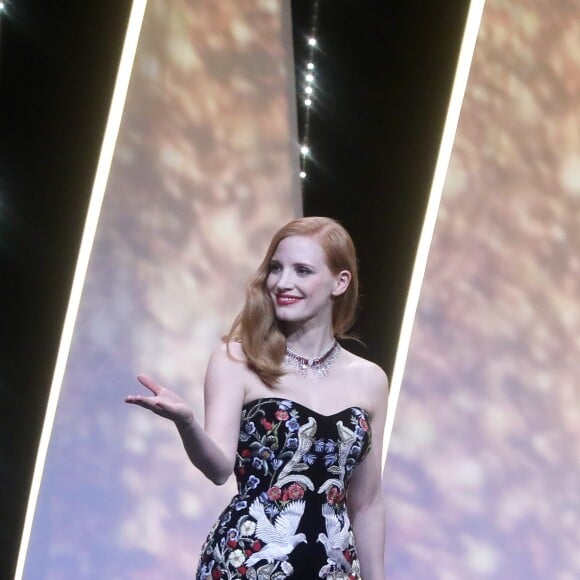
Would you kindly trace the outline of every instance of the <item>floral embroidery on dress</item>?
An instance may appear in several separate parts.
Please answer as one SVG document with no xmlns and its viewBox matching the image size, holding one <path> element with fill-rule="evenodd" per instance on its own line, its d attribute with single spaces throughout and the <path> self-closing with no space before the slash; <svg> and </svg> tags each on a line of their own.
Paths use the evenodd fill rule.
<svg viewBox="0 0 580 580">
<path fill-rule="evenodd" d="M 309 577 L 355 580 L 361 576 L 354 540 L 346 507 L 348 483 L 354 469 L 365 457 L 372 444 L 367 412 L 355 406 L 330 416 L 322 415 L 292 401 L 273 397 L 260 399 L 245 405 L 242 412 L 237 459 L 234 471 L 239 490 L 211 530 L 202 550 L 197 578 L 260 579 L 281 580 L 290 576 L 303 577 L 307 566 Z"/>
</svg>

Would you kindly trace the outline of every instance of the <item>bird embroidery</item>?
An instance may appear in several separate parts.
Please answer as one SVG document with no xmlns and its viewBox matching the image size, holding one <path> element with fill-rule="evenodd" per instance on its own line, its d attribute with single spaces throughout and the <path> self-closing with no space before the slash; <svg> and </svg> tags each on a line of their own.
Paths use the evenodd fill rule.
<svg viewBox="0 0 580 580">
<path fill-rule="evenodd" d="M 342 421 L 338 421 L 336 424 L 340 439 L 339 448 L 339 466 L 332 466 L 328 468 L 329 472 L 339 475 L 341 481 L 344 481 L 345 473 L 345 466 L 352 447 L 356 440 L 356 436 L 354 432 L 344 425 Z"/>
<path fill-rule="evenodd" d="M 308 464 L 301 462 L 301 460 L 305 454 L 309 451 L 313 444 L 315 435 L 317 430 L 317 425 L 316 421 L 313 417 L 309 417 L 308 422 L 301 426 L 298 431 L 298 447 L 290 460 L 286 464 L 278 475 L 279 480 L 283 480 L 289 473 L 308 470 L 309 468 Z"/>
<path fill-rule="evenodd" d="M 337 564 L 349 574 L 351 570 L 351 566 L 344 556 L 344 551 L 350 546 L 349 537 L 349 522 L 346 510 L 344 512 L 344 525 L 341 524 L 332 506 L 325 504 L 322 507 L 322 514 L 325 520 L 326 534 L 322 533 L 318 535 L 317 541 L 322 543 L 325 548 L 329 564 Z"/>
<path fill-rule="evenodd" d="M 248 557 L 245 564 L 250 567 L 262 560 L 272 563 L 276 561 L 287 560 L 288 556 L 298 544 L 307 542 L 305 534 L 296 532 L 305 509 L 305 502 L 301 500 L 291 501 L 286 506 L 277 516 L 273 525 L 265 513 L 263 505 L 258 498 L 250 505 L 249 513 L 256 521 L 256 530 L 255 534 L 264 544 L 262 548 Z"/>
</svg>

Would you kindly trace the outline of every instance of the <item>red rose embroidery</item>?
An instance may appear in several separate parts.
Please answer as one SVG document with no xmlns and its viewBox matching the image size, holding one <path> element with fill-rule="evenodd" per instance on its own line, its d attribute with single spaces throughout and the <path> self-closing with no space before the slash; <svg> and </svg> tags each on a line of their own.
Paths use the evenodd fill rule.
<svg viewBox="0 0 580 580">
<path fill-rule="evenodd" d="M 268 421 L 264 418 L 263 417 L 260 421 L 260 422 L 264 427 L 266 430 L 270 431 L 272 428 L 272 423 Z"/>
<path fill-rule="evenodd" d="M 285 410 L 279 409 L 275 412 L 275 416 L 278 421 L 284 421 L 288 419 L 289 417 L 289 413 Z"/>
<path fill-rule="evenodd" d="M 238 542 L 236 540 L 232 539 L 227 542 L 227 545 L 231 548 L 235 548 L 237 546 Z"/>
<path fill-rule="evenodd" d="M 300 484 L 296 483 L 292 483 L 287 490 L 287 495 L 288 499 L 293 500 L 298 500 L 302 498 L 304 494 L 304 488 Z"/>
<path fill-rule="evenodd" d="M 262 547 L 261 541 L 257 540 L 252 544 L 252 550 L 255 552 L 259 551 Z"/>
<path fill-rule="evenodd" d="M 369 431 L 369 425 L 367 421 L 363 418 L 360 418 L 359 420 L 359 424 L 362 429 L 367 432 Z"/>
<path fill-rule="evenodd" d="M 248 449 L 244 449 L 241 454 L 242 457 L 245 458 L 249 458 L 251 455 L 251 451 Z"/>
<path fill-rule="evenodd" d="M 275 501 L 279 499 L 280 499 L 281 495 L 282 495 L 280 487 L 274 486 L 268 490 L 267 494 L 269 499 Z"/>
<path fill-rule="evenodd" d="M 214 568 L 211 575 L 213 580 L 219 580 L 221 577 L 221 573 L 219 569 L 215 568 Z"/>
<path fill-rule="evenodd" d="M 327 492 L 327 502 L 331 505 L 333 505 L 341 503 L 344 497 L 344 493 L 340 492 L 336 486 L 332 486 Z"/>
<path fill-rule="evenodd" d="M 247 567 L 243 566 L 242 566 L 237 569 L 238 573 L 242 575 L 242 576 L 246 574 L 247 570 Z"/>
</svg>

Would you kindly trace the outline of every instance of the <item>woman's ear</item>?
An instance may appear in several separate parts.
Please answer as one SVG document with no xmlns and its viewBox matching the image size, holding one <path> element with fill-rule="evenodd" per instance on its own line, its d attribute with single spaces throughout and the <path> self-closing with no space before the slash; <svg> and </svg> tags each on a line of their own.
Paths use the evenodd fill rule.
<svg viewBox="0 0 580 580">
<path fill-rule="evenodd" d="M 342 270 L 336 277 L 335 282 L 335 287 L 332 293 L 332 296 L 339 296 L 345 293 L 352 279 L 352 275 L 350 271 L 346 270 Z"/>
</svg>

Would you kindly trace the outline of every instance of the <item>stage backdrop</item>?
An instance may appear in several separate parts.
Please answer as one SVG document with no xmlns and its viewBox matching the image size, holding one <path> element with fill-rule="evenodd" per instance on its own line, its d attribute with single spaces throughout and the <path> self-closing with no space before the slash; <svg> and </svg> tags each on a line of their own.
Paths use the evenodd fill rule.
<svg viewBox="0 0 580 580">
<path fill-rule="evenodd" d="M 579 385 L 580 349 L 580 3 L 542 0 L 488 0 L 486 6 L 441 206 L 414 329 L 384 480 L 388 514 L 388 576 L 389 580 L 539 579 L 569 580 L 580 577 L 580 395 Z"/>
<path fill-rule="evenodd" d="M 23 577 L 30 579 L 179 579 L 193 576 L 201 545 L 213 522 L 234 492 L 234 481 L 217 488 L 189 464 L 173 424 L 123 402 L 124 395 L 141 391 L 134 376 L 142 371 L 183 394 L 203 421 L 202 384 L 207 359 L 243 303 L 246 282 L 260 262 L 273 231 L 300 213 L 290 3 L 280 0 L 154 0 L 148 4 L 117 146 L 84 290 L 48 454 Z"/>
</svg>

